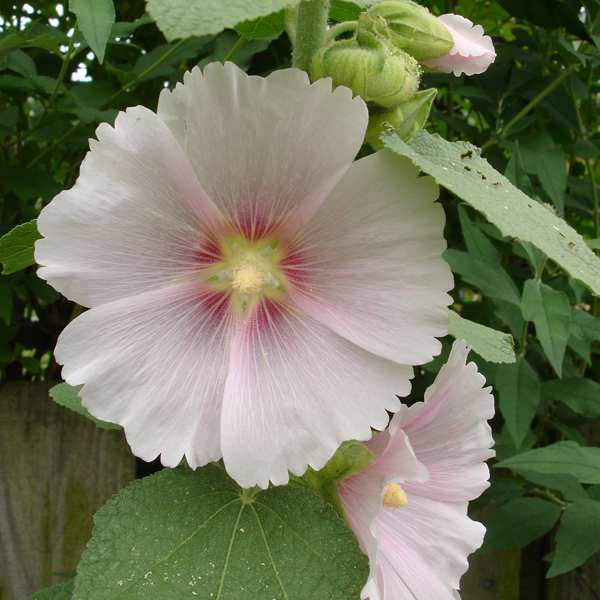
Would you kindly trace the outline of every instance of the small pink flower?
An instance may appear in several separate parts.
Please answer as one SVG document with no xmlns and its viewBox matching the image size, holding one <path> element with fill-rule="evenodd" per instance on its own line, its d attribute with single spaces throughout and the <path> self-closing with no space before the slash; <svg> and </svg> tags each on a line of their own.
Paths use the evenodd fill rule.
<svg viewBox="0 0 600 600">
<path fill-rule="evenodd" d="M 437 18 L 449 29 L 455 43 L 454 47 L 446 54 L 436 59 L 423 62 L 425 66 L 447 73 L 453 72 L 456 77 L 464 73 L 470 75 L 483 73 L 495 61 L 496 55 L 492 40 L 489 36 L 485 35 L 481 25 L 475 25 L 469 20 L 461 16 L 453 14 L 444 14 Z"/>
<path fill-rule="evenodd" d="M 344 439 L 369 439 L 372 427 L 384 429 L 388 412 L 400 408 L 397 396 L 410 391 L 411 366 L 429 361 L 441 349 L 436 337 L 447 333 L 447 318 L 442 307 L 450 303 L 451 272 L 442 258 L 444 217 L 433 179 L 419 175 L 410 162 L 385 151 L 351 164 L 362 143 L 368 117 L 365 103 L 343 87 L 332 92 L 330 79 L 310 83 L 306 74 L 294 69 L 275 72 L 266 78 L 250 77 L 231 63 L 207 65 L 203 74 L 196 67 L 173 92 L 162 91 L 157 114 L 141 106 L 118 115 L 114 128 L 101 124 L 74 187 L 58 195 L 40 214 L 37 227 L 44 238 L 35 244 L 40 275 L 64 295 L 90 309 L 68 325 L 58 340 L 56 355 L 69 385 L 85 384 L 80 395 L 93 416 L 122 425 L 134 453 L 147 461 L 160 455 L 163 465 L 175 467 L 184 455 L 192 468 L 223 458 L 230 475 L 243 487 L 287 483 L 288 469 L 300 476 L 308 465 L 320 470 Z"/>
<path fill-rule="evenodd" d="M 402 409 L 392 419 L 389 429 L 378 434 L 364 444 L 374 453 L 374 462 L 365 470 L 339 484 L 341 499 L 349 521 L 370 561 L 371 575 L 360 597 L 372 600 L 453 600 L 461 575 L 468 569 L 467 556 L 482 545 L 485 528 L 467 517 L 468 501 L 477 498 L 488 486 L 489 471 L 484 461 L 493 456 L 491 431 L 486 421 L 495 413 L 491 388 L 483 388 L 485 381 L 473 363 L 466 364 L 467 350 L 464 341 L 456 341 L 447 363 L 441 370 L 434 383 L 426 392 L 424 401 Z"/>
</svg>

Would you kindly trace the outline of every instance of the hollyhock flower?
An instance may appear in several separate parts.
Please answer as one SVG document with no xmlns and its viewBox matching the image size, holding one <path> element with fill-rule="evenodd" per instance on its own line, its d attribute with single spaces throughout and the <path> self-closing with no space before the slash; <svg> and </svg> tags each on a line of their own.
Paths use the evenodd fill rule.
<svg viewBox="0 0 600 600">
<path fill-rule="evenodd" d="M 44 238 L 35 244 L 40 276 L 70 299 L 89 308 L 63 331 L 54 352 L 69 385 L 85 384 L 79 395 L 93 416 L 122 425 L 134 454 L 148 461 L 160 455 L 163 465 L 174 467 L 185 457 L 192 468 L 223 458 L 229 474 L 243 487 L 287 483 L 289 470 L 302 475 L 308 464 L 320 469 L 344 440 L 370 438 L 370 427 L 385 428 L 388 412 L 400 408 L 396 394 L 408 394 L 413 365 L 429 361 L 441 348 L 436 338 L 448 331 L 443 307 L 450 302 L 451 273 L 442 258 L 444 217 L 434 182 L 392 153 L 380 153 L 351 164 L 362 143 L 368 117 L 364 102 L 342 87 L 332 92 L 330 79 L 310 84 L 306 73 L 293 69 L 275 72 L 266 78 L 250 77 L 231 63 L 207 65 L 203 74 L 196 67 L 173 92 L 163 90 L 156 113 L 138 106 L 119 114 L 113 127 L 101 124 L 73 188 L 58 195 L 40 214 L 37 227 Z"/>
<path fill-rule="evenodd" d="M 364 444 L 374 453 L 374 461 L 368 468 L 339 484 L 340 496 L 349 521 L 370 561 L 371 576 L 360 597 L 372 600 L 453 600 L 462 575 L 468 569 L 467 556 L 482 545 L 485 528 L 467 517 L 468 501 L 477 498 L 488 486 L 489 471 L 484 461 L 493 456 L 491 431 L 486 421 L 495 413 L 491 388 L 483 388 L 485 381 L 474 363 L 465 364 L 468 352 L 464 341 L 456 341 L 447 363 L 440 371 L 434 383 L 426 392 L 424 401 L 402 409 L 392 419 L 389 429 L 377 434 Z"/>
<path fill-rule="evenodd" d="M 433 68 L 445 73 L 453 72 L 456 77 L 464 73 L 470 75 L 483 73 L 495 61 L 496 55 L 492 40 L 489 36 L 485 35 L 481 25 L 475 25 L 469 20 L 459 15 L 451 14 L 444 14 L 438 18 L 449 30 L 455 42 L 454 47 L 446 54 L 438 58 L 421 63 L 428 67 Z"/>
</svg>

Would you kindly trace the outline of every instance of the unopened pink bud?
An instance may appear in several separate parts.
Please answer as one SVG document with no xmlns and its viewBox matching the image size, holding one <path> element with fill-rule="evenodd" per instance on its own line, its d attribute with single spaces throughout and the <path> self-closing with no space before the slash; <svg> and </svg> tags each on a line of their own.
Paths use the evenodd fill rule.
<svg viewBox="0 0 600 600">
<path fill-rule="evenodd" d="M 455 42 L 454 47 L 446 54 L 436 59 L 423 62 L 422 65 L 447 73 L 453 73 L 456 77 L 463 73 L 470 75 L 483 73 L 495 60 L 496 55 L 491 37 L 484 34 L 484 29 L 479 25 L 475 25 L 469 20 L 461 16 L 453 14 L 444 14 L 437 19 L 444 24 L 450 32 Z"/>
</svg>

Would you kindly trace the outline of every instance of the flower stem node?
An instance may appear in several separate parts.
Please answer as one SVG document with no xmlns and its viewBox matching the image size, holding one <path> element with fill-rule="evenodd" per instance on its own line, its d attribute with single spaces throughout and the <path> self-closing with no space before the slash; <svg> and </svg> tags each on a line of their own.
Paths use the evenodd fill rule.
<svg viewBox="0 0 600 600">
<path fill-rule="evenodd" d="M 408 502 L 406 494 L 400 485 L 396 483 L 391 483 L 385 486 L 385 495 L 383 501 L 383 505 L 391 508 L 398 509 L 406 505 Z"/>
<path fill-rule="evenodd" d="M 397 47 L 408 53 L 420 62 L 437 58 L 449 52 L 453 47 L 455 42 L 449 30 L 425 8 L 410 0 L 383 0 L 368 11 L 372 17 L 382 17 L 386 21 L 389 32 L 389 39 Z"/>
<path fill-rule="evenodd" d="M 417 61 L 409 55 L 390 44 L 388 40 L 388 30 L 383 19 L 378 18 L 372 19 L 367 13 L 363 13 L 359 21 L 356 39 L 336 41 L 323 48 L 316 54 L 311 67 L 311 76 L 313 80 L 331 76 L 334 88 L 342 85 L 350 88 L 355 96 L 360 96 L 366 101 L 381 107 L 392 108 L 409 99 L 417 89 L 420 77 L 420 71 Z"/>
</svg>

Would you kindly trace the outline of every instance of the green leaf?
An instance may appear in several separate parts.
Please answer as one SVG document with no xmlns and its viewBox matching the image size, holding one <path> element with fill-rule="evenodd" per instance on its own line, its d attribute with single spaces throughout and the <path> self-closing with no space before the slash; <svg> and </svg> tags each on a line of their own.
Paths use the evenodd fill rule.
<svg viewBox="0 0 600 600">
<path fill-rule="evenodd" d="M 510 182 L 527 195 L 531 197 L 534 195 L 532 184 L 525 170 L 521 156 L 519 142 L 517 139 L 513 146 L 510 158 L 504 173 L 505 176 Z"/>
<path fill-rule="evenodd" d="M 12 166 L 0 166 L 0 180 L 2 184 L 14 192 L 24 200 L 41 198 L 47 202 L 64 189 L 63 185 L 46 172 L 19 166 L 10 165 Z"/>
<path fill-rule="evenodd" d="M 443 186 L 481 212 L 489 221 L 497 226 L 503 235 L 531 242 L 573 276 L 581 281 L 597 294 L 600 294 L 600 261 L 588 247 L 582 237 L 566 223 L 537 201 L 528 198 L 480 157 L 480 150 L 467 142 L 448 142 L 436 134 L 418 131 L 408 144 L 392 133 L 383 134 L 382 138 L 386 146 L 398 154 L 407 157 L 424 172 L 434 177 L 438 184 Z"/>
<path fill-rule="evenodd" d="M 523 166 L 528 173 L 534 174 L 538 177 L 543 189 L 549 197 L 561 216 L 564 212 L 564 200 L 567 182 L 567 175 L 564 151 L 555 145 L 549 133 L 543 132 L 534 134 L 520 135 L 519 142 Z"/>
<path fill-rule="evenodd" d="M 559 401 L 565 404 L 573 411 L 591 420 L 600 418 L 600 384 L 588 378 L 569 378 L 560 380 L 551 380 L 543 382 L 542 387 L 542 393 L 546 398 Z"/>
<path fill-rule="evenodd" d="M 499 265 L 501 261 L 501 255 L 489 239 L 469 218 L 463 206 L 459 206 L 458 210 L 462 233 L 468 250 L 470 254 L 481 260 L 492 264 Z"/>
<path fill-rule="evenodd" d="M 537 336 L 547 357 L 558 376 L 562 378 L 562 365 L 571 327 L 571 309 L 567 295 L 563 292 L 555 290 L 536 280 L 529 280 L 525 282 L 522 301 L 523 315 L 526 319 L 534 322 Z"/>
<path fill-rule="evenodd" d="M 261 17 L 265 17 L 280 11 L 286 7 L 298 4 L 300 0 L 254 0 L 250 2 L 240 2 L 236 0 L 222 0 L 218 2 L 211 0 L 147 0 L 146 9 L 168 41 L 193 36 L 200 37 L 209 34 L 216 34 L 227 28 L 231 28 L 245 21 L 251 21 Z"/>
<path fill-rule="evenodd" d="M 573 441 L 565 441 L 525 452 L 493 465 L 500 468 L 509 468 L 518 473 L 522 471 L 533 471 L 541 473 L 554 474 L 554 473 L 574 475 L 580 483 L 600 483 L 600 448 L 590 447 L 581 447 Z"/>
<path fill-rule="evenodd" d="M 341 22 L 358 20 L 360 13 L 364 11 L 364 7 L 357 3 L 345 0 L 331 0 L 329 18 L 334 21 Z"/>
<path fill-rule="evenodd" d="M 77 394 L 84 385 L 76 386 L 71 386 L 66 383 L 61 383 L 50 389 L 50 395 L 55 402 L 72 410 L 80 414 L 93 421 L 99 427 L 105 429 L 121 429 L 120 425 L 107 422 L 97 419 L 90 414 L 86 408 L 82 406 L 81 399 Z"/>
<path fill-rule="evenodd" d="M 545 534 L 554 526 L 561 514 L 561 508 L 551 502 L 538 498 L 532 498 L 526 497 L 513 500 L 494 511 L 484 522 L 487 532 L 483 544 L 477 553 L 484 553 L 491 552 L 514 545 L 523 547 Z"/>
<path fill-rule="evenodd" d="M 285 28 L 285 24 L 284 9 L 265 17 L 261 17 L 240 23 L 233 28 L 236 32 L 247 40 L 258 39 L 262 39 L 281 34 Z"/>
<path fill-rule="evenodd" d="M 55 585 L 49 588 L 47 588 L 30 596 L 27 600 L 71 600 L 73 596 L 74 584 L 74 580 L 72 580 L 67 582 Z"/>
<path fill-rule="evenodd" d="M 18 34 L 12 33 L 0 39 L 0 60 L 20 48 L 29 47 L 39 47 L 61 56 L 60 44 L 55 36 L 44 34 L 29 38 L 23 35 L 24 31 Z"/>
<path fill-rule="evenodd" d="M 107 43 L 111 33 L 112 28 L 115 23 L 115 11 L 113 0 L 69 0 L 69 9 L 76 15 L 78 23 L 82 33 L 90 47 L 95 54 L 100 64 L 103 62 Z"/>
<path fill-rule="evenodd" d="M 496 372 L 495 384 L 499 395 L 499 407 L 516 448 L 520 448 L 529 430 L 532 421 L 536 414 L 540 398 L 540 383 L 536 373 L 523 356 L 519 356 L 516 362 L 510 365 L 504 364 L 499 366 Z"/>
<path fill-rule="evenodd" d="M 7 275 L 25 268 L 31 265 L 35 264 L 34 253 L 34 242 L 42 237 L 37 231 L 36 220 L 18 226 L 14 228 L 0 239 L 0 261 L 5 265 L 2 274 Z"/>
<path fill-rule="evenodd" d="M 450 264 L 452 271 L 459 274 L 464 281 L 477 287 L 487 297 L 506 301 L 519 306 L 521 300 L 518 290 L 514 282 L 500 265 L 489 264 L 468 253 L 448 248 L 443 255 L 444 259 Z"/>
<path fill-rule="evenodd" d="M 449 333 L 456 339 L 462 339 L 466 340 L 468 346 L 472 346 L 473 351 L 478 354 L 487 361 L 497 363 L 513 363 L 516 359 L 514 351 L 514 342 L 512 336 L 471 321 L 465 319 L 452 310 L 448 310 L 449 316 Z"/>
<path fill-rule="evenodd" d="M 369 573 L 367 557 L 361 552 L 355 535 L 330 507 L 326 505 L 311 491 L 287 486 L 273 487 L 255 494 L 240 488 L 217 465 L 211 464 L 194 471 L 185 466 L 164 470 L 152 476 L 134 482 L 115 496 L 96 514 L 94 534 L 79 565 L 74 598 L 78 600 L 127 600 L 140 597 L 168 599 L 188 598 L 234 600 L 263 600 L 327 598 L 331 600 L 357 599 Z"/>
<path fill-rule="evenodd" d="M 572 328 L 573 332 L 583 339 L 600 341 L 600 318 L 596 317 L 585 311 L 578 309 L 573 309 L 571 313 Z"/>
<path fill-rule="evenodd" d="M 551 577 L 562 574 L 579 566 L 593 554 L 600 549 L 600 502 L 593 500 L 582 500 L 573 504 L 566 509 L 555 537 L 557 543 L 552 564 L 546 576 Z"/>
</svg>

